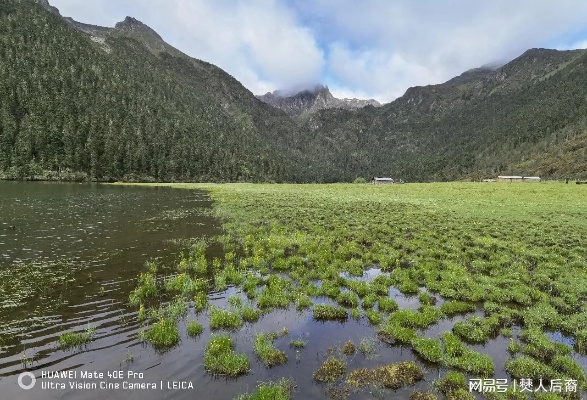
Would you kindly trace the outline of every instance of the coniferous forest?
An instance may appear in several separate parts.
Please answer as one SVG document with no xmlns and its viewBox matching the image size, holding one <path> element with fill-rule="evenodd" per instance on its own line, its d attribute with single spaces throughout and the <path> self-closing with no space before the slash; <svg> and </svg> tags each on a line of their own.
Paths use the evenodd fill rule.
<svg viewBox="0 0 587 400">
<path fill-rule="evenodd" d="M 170 46 L 146 25 L 129 17 L 112 28 L 93 27 L 65 19 L 42 0 L 3 0 L 0 4 L 0 179 L 64 179 L 85 180 L 322 182 L 351 181 L 358 177 L 389 175 L 409 181 L 475 179 L 510 173 L 557 178 L 587 178 L 587 158 L 585 147 L 587 120 L 587 51 L 530 50 L 501 68 L 472 70 L 443 84 L 409 89 L 404 96 L 379 108 L 368 106 L 358 110 L 326 109 L 318 112 L 299 125 L 281 111 L 261 102 L 229 74 L 210 64 L 187 56 Z"/>
</svg>

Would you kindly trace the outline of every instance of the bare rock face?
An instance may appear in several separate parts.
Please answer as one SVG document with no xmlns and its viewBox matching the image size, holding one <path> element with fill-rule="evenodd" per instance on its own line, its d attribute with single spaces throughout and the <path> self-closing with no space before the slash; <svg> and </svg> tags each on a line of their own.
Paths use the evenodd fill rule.
<svg viewBox="0 0 587 400">
<path fill-rule="evenodd" d="M 282 110 L 289 116 L 295 119 L 312 114 L 322 109 L 339 108 L 350 110 L 358 109 L 369 105 L 377 107 L 382 105 L 375 100 L 343 99 L 338 99 L 334 97 L 326 86 L 316 85 L 314 88 L 305 90 L 292 95 L 283 93 L 280 91 L 269 92 L 261 96 L 257 96 L 260 100 Z"/>
</svg>

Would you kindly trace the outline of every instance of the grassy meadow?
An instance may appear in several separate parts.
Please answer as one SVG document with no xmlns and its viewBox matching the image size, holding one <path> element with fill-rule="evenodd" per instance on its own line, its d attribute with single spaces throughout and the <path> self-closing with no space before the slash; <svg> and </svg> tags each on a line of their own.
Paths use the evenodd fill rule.
<svg viewBox="0 0 587 400">
<path fill-rule="evenodd" d="M 504 366 L 511 379 L 578 380 L 579 392 L 587 388 L 586 372 L 577 359 L 587 351 L 587 187 L 554 182 L 535 183 L 445 183 L 386 185 L 354 184 L 311 185 L 251 184 L 170 184 L 165 186 L 209 191 L 224 232 L 223 236 L 194 242 L 175 267 L 175 273 L 163 272 L 153 263 L 146 268 L 130 298 L 145 323 L 143 337 L 157 348 L 177 344 L 177 333 L 173 326 L 182 316 L 183 310 L 175 302 L 162 309 L 159 299 L 193 302 L 200 322 L 206 321 L 214 332 L 203 363 L 210 374 L 236 376 L 248 373 L 251 364 L 231 347 L 230 334 L 276 310 L 294 308 L 321 321 L 367 320 L 379 340 L 378 352 L 389 346 L 408 346 L 420 363 L 380 365 L 375 358 L 371 367 L 352 371 L 345 367 L 343 348 L 330 353 L 320 370 L 310 372 L 316 382 L 338 382 L 337 397 L 364 387 L 394 389 L 421 380 L 421 366 L 437 366 L 447 373 L 424 393 L 415 390 L 413 398 L 468 398 L 463 376 L 489 378 L 497 376 L 493 359 L 479 348 L 497 337 L 503 337 L 510 355 Z M 272 340 L 288 332 L 259 332 L 250 344 L 266 368 L 290 362 Z M 229 298 L 225 309 L 207 306 L 207 293 L 236 286 L 244 296 Z M 295 383 L 276 383 L 261 384 L 258 391 L 279 392 L 278 398 L 288 398 Z M 392 295 L 397 292 L 419 301 L 417 309 L 400 308 Z M 432 336 L 430 328 L 457 316 L 463 316 L 450 327 Z M 486 399 L 526 398 L 524 393 L 511 394 L 488 393 Z M 221 259 L 207 256 L 207 247 L 220 244 L 224 250 Z M 549 398 L 579 398 L 579 393 L 562 393 Z M 266 398 L 247 393 L 243 398 Z M 192 337 L 202 332 L 199 324 Z"/>
</svg>

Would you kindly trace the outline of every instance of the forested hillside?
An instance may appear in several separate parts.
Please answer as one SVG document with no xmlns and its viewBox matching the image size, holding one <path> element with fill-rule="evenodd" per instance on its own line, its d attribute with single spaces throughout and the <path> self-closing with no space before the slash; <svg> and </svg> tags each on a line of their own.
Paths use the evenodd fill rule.
<svg viewBox="0 0 587 400">
<path fill-rule="evenodd" d="M 546 178 L 553 177 L 586 178 L 587 170 L 582 168 L 561 167 L 572 162 L 569 158 L 586 165 L 584 148 L 570 153 L 564 144 L 587 131 L 587 50 L 565 51 L 532 49 L 500 68 L 472 70 L 443 84 L 408 89 L 404 96 L 380 108 L 367 107 L 354 112 L 342 110 L 323 110 L 313 116 L 306 125 L 312 139 L 307 147 L 314 162 L 320 164 L 322 153 L 331 155 L 327 165 L 323 166 L 327 178 L 349 180 L 356 176 L 389 175 L 413 181 L 452 180 L 466 178 L 492 177 L 499 174 L 541 175 Z M 549 168 L 544 167 L 544 153 L 558 155 L 560 162 L 551 162 Z"/>
<path fill-rule="evenodd" d="M 0 4 L 0 175 L 10 178 L 55 175 L 77 178 L 235 181 L 242 180 L 295 180 L 302 164 L 296 154 L 293 131 L 298 128 L 283 113 L 259 101 L 235 79 L 213 65 L 187 57 L 163 42 L 149 28 L 130 18 L 112 28 L 99 31 L 104 36 L 92 36 L 76 29 L 62 18 L 32 1 L 3 0 Z"/>
</svg>

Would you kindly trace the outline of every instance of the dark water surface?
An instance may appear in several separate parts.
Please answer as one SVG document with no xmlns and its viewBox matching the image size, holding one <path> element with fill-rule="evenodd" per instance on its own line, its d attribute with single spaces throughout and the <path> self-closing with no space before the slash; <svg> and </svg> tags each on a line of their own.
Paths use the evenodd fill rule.
<svg viewBox="0 0 587 400">
<path fill-rule="evenodd" d="M 215 235 L 220 232 L 215 221 L 208 216 L 211 204 L 206 192 L 161 188 L 143 188 L 89 184 L 0 182 L 0 399 L 29 399 L 77 398 L 82 391 L 37 391 L 41 378 L 33 390 L 23 391 L 17 384 L 17 375 L 24 371 L 30 371 L 39 377 L 42 371 L 73 369 L 79 371 L 99 368 L 103 370 L 118 369 L 121 362 L 131 353 L 136 360 L 145 352 L 160 362 L 164 359 L 148 348 L 142 349 L 137 338 L 138 327 L 134 309 L 127 305 L 129 292 L 136 286 L 136 279 L 148 259 L 156 258 L 171 264 L 183 247 L 176 243 L 184 239 Z M 85 348 L 73 350 L 60 350 L 59 335 L 65 332 L 85 330 L 89 326 L 96 328 L 95 340 Z M 128 349 L 139 345 L 138 351 Z"/>
</svg>

